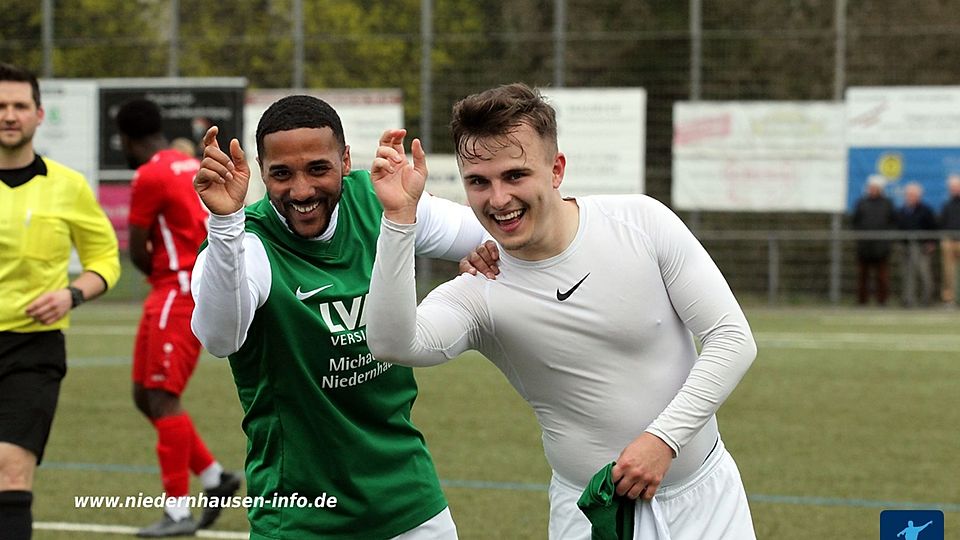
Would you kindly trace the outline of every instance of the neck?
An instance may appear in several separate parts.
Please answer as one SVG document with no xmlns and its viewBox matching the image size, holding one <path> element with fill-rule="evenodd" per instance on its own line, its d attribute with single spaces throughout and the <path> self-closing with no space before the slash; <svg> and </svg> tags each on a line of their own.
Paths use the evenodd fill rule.
<svg viewBox="0 0 960 540">
<path fill-rule="evenodd" d="M 19 148 L 11 150 L 5 148 L 0 150 L 0 169 L 6 170 L 23 168 L 31 164 L 35 158 L 35 154 L 32 144 L 27 144 Z"/>
<path fill-rule="evenodd" d="M 541 223 L 546 227 L 550 227 L 551 232 L 535 245 L 528 245 L 516 250 L 506 250 L 510 255 L 521 260 L 532 261 L 544 260 L 560 254 L 569 247 L 575 238 L 579 227 L 580 216 L 579 209 L 576 199 L 562 199 L 557 192 L 558 200 L 553 206 L 549 216 L 541 216 Z"/>
</svg>

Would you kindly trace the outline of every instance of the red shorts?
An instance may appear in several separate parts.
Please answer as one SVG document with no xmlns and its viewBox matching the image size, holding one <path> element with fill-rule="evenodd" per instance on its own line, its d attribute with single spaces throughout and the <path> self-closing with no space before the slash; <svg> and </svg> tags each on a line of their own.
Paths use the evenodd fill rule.
<svg viewBox="0 0 960 540">
<path fill-rule="evenodd" d="M 153 290 L 145 301 L 143 315 L 141 319 L 136 338 L 133 361 L 132 381 L 148 389 L 161 389 L 179 396 L 185 388 L 188 380 L 196 366 L 201 346 L 189 327 L 194 304 L 191 294 L 172 287 Z"/>
</svg>

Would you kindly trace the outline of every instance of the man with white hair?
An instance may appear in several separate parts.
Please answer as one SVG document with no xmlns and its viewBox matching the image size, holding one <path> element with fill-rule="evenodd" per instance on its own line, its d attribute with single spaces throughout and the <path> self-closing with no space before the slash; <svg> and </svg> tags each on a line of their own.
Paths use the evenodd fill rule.
<svg viewBox="0 0 960 540">
<path fill-rule="evenodd" d="M 936 248 L 936 243 L 932 238 L 906 239 L 901 256 L 903 268 L 902 276 L 903 282 L 902 296 L 903 304 L 907 307 L 914 307 L 919 304 L 925 306 L 932 300 L 934 286 L 931 265 L 931 257 Z M 896 212 L 899 229 L 906 231 L 931 231 L 937 229 L 936 218 L 931 208 L 922 201 L 923 189 L 918 182 L 909 182 L 904 189 L 904 205 Z M 916 286 L 919 280 L 920 294 L 918 300 Z"/>
<path fill-rule="evenodd" d="M 949 198 L 942 208 L 940 218 L 940 226 L 945 231 L 941 241 L 942 277 L 941 299 L 948 308 L 956 308 L 956 279 L 957 263 L 960 258 L 960 174 L 955 173 L 948 177 L 947 183 Z"/>
<path fill-rule="evenodd" d="M 891 249 L 890 241 L 877 239 L 865 239 L 857 241 L 858 281 L 858 303 L 865 306 L 869 299 L 871 273 L 874 279 L 874 288 L 878 304 L 885 305 L 889 292 L 889 261 Z M 852 219 L 853 229 L 860 231 L 874 231 L 895 229 L 897 224 L 893 203 L 884 195 L 885 179 L 879 175 L 872 175 L 868 180 L 866 195 L 857 202 Z"/>
</svg>

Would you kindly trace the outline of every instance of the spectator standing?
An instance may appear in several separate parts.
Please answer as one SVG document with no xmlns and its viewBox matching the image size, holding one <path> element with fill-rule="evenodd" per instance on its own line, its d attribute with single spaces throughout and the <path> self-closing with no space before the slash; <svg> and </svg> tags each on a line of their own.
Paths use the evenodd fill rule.
<svg viewBox="0 0 960 540">
<path fill-rule="evenodd" d="M 956 308 L 956 282 L 957 263 L 960 258 L 960 174 L 953 174 L 948 177 L 947 184 L 949 195 L 948 201 L 943 205 L 940 216 L 940 226 L 943 231 L 943 236 L 941 242 L 942 278 L 941 299 L 947 307 Z"/>
<path fill-rule="evenodd" d="M 858 283 L 858 304 L 865 305 L 869 302 L 871 274 L 872 275 L 877 302 L 881 305 L 885 305 L 889 295 L 890 283 L 889 262 L 891 251 L 891 241 L 882 239 L 862 239 L 857 241 Z M 885 184 L 884 178 L 878 175 L 873 175 L 868 179 L 867 192 L 857 203 L 852 218 L 852 227 L 858 231 L 883 231 L 896 229 L 897 225 L 896 214 L 893 204 L 885 195 L 883 191 Z"/>
<path fill-rule="evenodd" d="M 903 242 L 904 249 L 901 255 L 902 271 L 902 300 L 905 307 L 928 306 L 932 299 L 934 288 L 931 260 L 936 248 L 935 240 L 930 239 L 909 239 Z M 916 182 L 909 182 L 904 190 L 904 204 L 897 212 L 898 229 L 906 231 L 932 231 L 937 229 L 936 217 L 931 207 L 922 201 L 923 191 L 922 186 Z M 918 299 L 916 286 L 919 281 L 920 293 Z"/>
</svg>

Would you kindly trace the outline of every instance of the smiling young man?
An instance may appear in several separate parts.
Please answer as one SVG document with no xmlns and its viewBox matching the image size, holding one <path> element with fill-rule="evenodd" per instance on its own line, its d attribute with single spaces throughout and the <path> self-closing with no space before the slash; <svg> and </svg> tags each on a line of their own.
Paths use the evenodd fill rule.
<svg viewBox="0 0 960 540">
<path fill-rule="evenodd" d="M 43 457 L 58 400 L 60 384 L 66 372 L 66 353 L 63 329 L 69 326 L 69 310 L 102 294 L 120 278 L 117 238 L 109 221 L 101 209 L 83 175 L 49 158 L 36 155 L 32 140 L 44 117 L 38 81 L 31 72 L 0 62 L 0 474 L 0 533 L 6 540 L 30 539 L 32 526 L 32 486 L 35 469 Z M 83 270 L 73 281 L 67 281 L 71 247 L 76 248 Z"/>
<path fill-rule="evenodd" d="M 456 539 L 456 531 L 423 437 L 410 421 L 410 412 L 418 390 L 411 369 L 378 362 L 366 345 L 367 296 L 382 208 L 373 191 L 368 171 L 353 170 L 340 119 L 326 102 L 307 96 L 290 96 L 275 102 L 262 116 L 256 134 L 258 157 L 267 197 L 243 210 L 249 170 L 237 139 L 230 141 L 229 155 L 218 148 L 215 126 L 205 135 L 205 155 L 194 184 L 210 214 L 208 243 L 195 265 L 192 287 L 196 305 L 191 326 L 201 341 L 214 356 L 228 356 L 244 412 L 243 428 L 248 438 L 247 495 L 264 497 L 268 504 L 248 510 L 252 539 L 285 538 L 441 540 Z M 424 195 L 418 216 L 416 251 L 425 256 L 459 260 L 483 240 L 486 234 L 467 207 Z M 274 495 L 285 501 L 294 496 L 308 505 L 273 505 Z M 381 145 L 404 138 L 404 130 L 386 133 Z"/>
<path fill-rule="evenodd" d="M 517 83 L 467 97 L 454 106 L 452 130 L 469 206 L 502 249 L 498 279 L 464 275 L 435 289 L 417 308 L 413 269 L 412 233 L 426 174 L 425 157 L 416 140 L 410 165 L 400 145 L 382 145 L 370 174 L 385 210 L 368 302 L 368 340 L 376 357 L 407 365 L 425 366 L 442 363 L 471 348 L 489 357 L 533 408 L 541 425 L 544 450 L 552 469 L 550 539 L 590 539 L 591 525 L 576 503 L 592 476 L 614 460 L 611 476 L 618 495 L 640 500 L 635 509 L 636 538 L 738 540 L 755 537 L 749 510 L 737 467 L 720 439 L 715 413 L 752 363 L 757 350 L 745 317 L 717 266 L 681 221 L 665 206 L 643 194 L 563 198 L 559 193 L 567 160 L 558 150 L 555 113 L 537 91 Z M 698 355 L 691 332 L 703 341 Z"/>
</svg>

